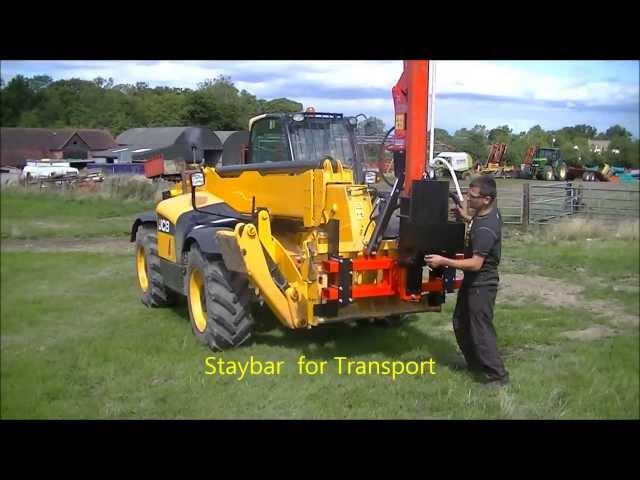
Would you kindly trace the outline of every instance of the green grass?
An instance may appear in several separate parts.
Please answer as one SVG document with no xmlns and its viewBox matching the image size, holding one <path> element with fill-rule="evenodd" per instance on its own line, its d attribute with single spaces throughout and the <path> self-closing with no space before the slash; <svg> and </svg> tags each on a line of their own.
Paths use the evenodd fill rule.
<svg viewBox="0 0 640 480">
<path fill-rule="evenodd" d="M 589 241 L 585 239 L 577 240 L 561 240 L 546 242 L 538 241 L 535 237 L 523 239 L 511 236 L 504 241 L 503 250 L 503 259 L 500 271 L 512 273 L 523 273 L 531 271 L 531 266 L 535 266 L 535 274 L 563 279 L 578 285 L 584 286 L 589 298 L 609 301 L 613 300 L 621 303 L 630 314 L 640 315 L 638 296 L 638 290 L 640 275 L 640 253 L 637 240 L 595 239 Z"/>
<path fill-rule="evenodd" d="M 124 235 L 129 232 L 135 214 L 152 209 L 152 203 L 137 200 L 125 201 L 114 198 L 103 198 L 59 193 L 55 192 L 39 193 L 24 192 L 17 189 L 12 190 L 3 190 L 0 197 L 0 222 L 2 239 L 27 239 L 73 237 L 81 238 Z"/>
<path fill-rule="evenodd" d="M 455 339 L 450 327 L 454 297 L 450 297 L 441 314 L 421 314 L 399 328 L 330 325 L 302 331 L 290 331 L 261 315 L 252 342 L 236 350 L 216 354 L 194 340 L 184 303 L 168 309 L 148 309 L 138 300 L 133 255 L 51 251 L 44 252 L 2 251 L 0 258 L 1 327 L 0 412 L 2 418 L 446 418 L 475 419 L 500 418 L 639 418 L 639 340 L 637 327 L 617 326 L 613 337 L 590 340 L 569 340 L 562 333 L 607 324 L 607 319 L 584 308 L 555 308 L 534 301 L 524 305 L 498 304 L 495 325 L 512 384 L 506 391 L 485 391 L 470 375 L 452 371 L 447 365 L 456 355 Z M 501 272 L 528 273 L 558 278 L 587 287 L 589 299 L 599 299 L 638 315 L 638 239 L 556 240 L 506 231 Z M 19 192 L 2 192 L 2 239 L 116 235 L 125 235 L 130 227 L 130 215 L 149 208 L 145 203 L 83 197 L 67 200 L 55 193 L 29 197 Z M 346 355 L 350 360 L 417 361 L 434 358 L 436 375 L 399 377 L 338 375 L 333 357 Z M 244 363 L 252 356 L 261 361 L 285 361 L 281 376 L 250 376 L 240 382 L 233 376 L 205 375 L 205 360 L 209 355 Z M 300 356 L 328 363 L 326 375 L 313 376 L 299 375 L 296 362 Z M 44 218 L 59 225 L 49 229 L 35 223 Z M 614 290 L 615 285 L 626 285 L 627 290 Z M 102 226 L 110 217 L 115 223 Z"/>
<path fill-rule="evenodd" d="M 328 326 L 306 331 L 288 331 L 276 325 L 262 322 L 250 345 L 218 355 L 196 343 L 189 326 L 185 304 L 169 309 L 147 309 L 138 299 L 131 256 L 78 253 L 59 254 L 14 252 L 2 254 L 2 418 L 638 418 L 638 333 L 585 343 L 571 341 L 559 336 L 561 331 L 579 329 L 599 322 L 586 312 L 543 307 L 499 307 L 495 322 L 513 385 L 504 392 L 484 391 L 471 377 L 451 371 L 446 365 L 455 355 L 454 334 L 445 330 L 453 305 L 448 303 L 443 314 L 420 315 L 400 328 Z M 436 360 L 436 375 L 420 377 L 403 376 L 393 381 L 388 377 L 338 375 L 332 357 L 347 356 L 353 360 Z M 256 359 L 285 362 L 281 376 L 253 376 L 239 382 L 234 376 L 205 376 L 205 358 L 210 355 L 243 362 L 253 355 Z M 296 363 L 299 356 L 330 362 L 324 376 L 299 376 Z"/>
</svg>

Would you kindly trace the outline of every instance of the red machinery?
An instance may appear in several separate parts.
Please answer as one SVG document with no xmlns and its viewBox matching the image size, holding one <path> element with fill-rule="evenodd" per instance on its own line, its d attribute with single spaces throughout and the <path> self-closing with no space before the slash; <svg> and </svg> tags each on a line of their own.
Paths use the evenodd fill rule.
<svg viewBox="0 0 640 480">
<path fill-rule="evenodd" d="M 401 298 L 417 302 L 422 295 L 432 293 L 434 306 L 444 302 L 444 290 L 451 292 L 459 286 L 460 281 L 455 279 L 455 269 L 431 269 L 427 283 L 423 281 L 424 255 L 434 253 L 450 257 L 460 257 L 464 247 L 464 222 L 448 222 L 449 202 L 449 182 L 425 179 L 427 144 L 427 120 L 428 116 L 429 68 L 427 61 L 405 61 L 402 75 L 392 90 L 395 112 L 395 135 L 387 149 L 393 152 L 396 180 L 376 222 L 374 231 L 365 251 L 365 262 L 373 262 L 376 250 L 393 212 L 400 208 L 399 255 L 382 284 L 397 287 Z M 361 265 L 362 269 L 367 269 L 368 265 Z"/>
</svg>

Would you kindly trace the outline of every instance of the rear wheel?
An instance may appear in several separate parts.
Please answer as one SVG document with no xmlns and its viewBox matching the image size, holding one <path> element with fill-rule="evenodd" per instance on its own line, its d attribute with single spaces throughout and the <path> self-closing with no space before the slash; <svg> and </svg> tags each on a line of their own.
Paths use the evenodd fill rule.
<svg viewBox="0 0 640 480">
<path fill-rule="evenodd" d="M 556 170 L 556 179 L 560 181 L 565 181 L 567 177 L 567 170 L 568 172 L 567 166 L 565 162 L 561 162 L 558 166 Z"/>
<path fill-rule="evenodd" d="M 177 298 L 177 294 L 166 287 L 163 280 L 160 269 L 160 259 L 157 254 L 157 236 L 156 231 L 155 226 L 143 226 L 139 227 L 136 233 L 136 268 L 138 283 L 141 293 L 141 299 L 144 304 L 150 307 L 167 307 L 175 304 Z"/>
<path fill-rule="evenodd" d="M 223 350 L 239 346 L 251 337 L 254 322 L 250 309 L 251 292 L 246 277 L 242 275 L 228 271 L 222 260 L 206 256 L 194 245 L 189 253 L 186 281 L 187 300 L 191 325 L 195 336 L 201 343 L 205 343 L 213 350 Z"/>
</svg>

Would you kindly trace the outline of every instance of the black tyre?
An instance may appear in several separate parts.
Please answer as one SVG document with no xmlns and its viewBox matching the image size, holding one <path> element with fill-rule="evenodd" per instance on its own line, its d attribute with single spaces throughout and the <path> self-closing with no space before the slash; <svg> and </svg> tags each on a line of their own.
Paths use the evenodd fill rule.
<svg viewBox="0 0 640 480">
<path fill-rule="evenodd" d="M 550 165 L 546 165 L 543 169 L 542 174 L 543 179 L 547 181 L 551 181 L 554 180 L 554 174 L 553 169 Z"/>
<path fill-rule="evenodd" d="M 228 271 L 221 259 L 205 256 L 195 244 L 189 252 L 186 278 L 185 278 L 190 321 L 194 334 L 199 341 L 206 344 L 213 350 L 223 350 L 239 346 L 251 337 L 254 323 L 250 307 L 251 292 L 246 277 L 242 275 Z"/>
<path fill-rule="evenodd" d="M 143 226 L 139 227 L 136 233 L 136 268 L 138 283 L 141 293 L 141 299 L 144 304 L 150 307 L 166 307 L 174 305 L 177 298 L 177 294 L 166 287 L 163 280 L 160 270 L 160 260 L 157 254 L 157 236 L 155 225 L 151 226 Z"/>
<path fill-rule="evenodd" d="M 567 174 L 568 170 L 567 166 L 565 162 L 560 162 L 557 167 L 556 172 L 556 180 L 561 181 L 565 181 L 567 178 Z"/>
</svg>

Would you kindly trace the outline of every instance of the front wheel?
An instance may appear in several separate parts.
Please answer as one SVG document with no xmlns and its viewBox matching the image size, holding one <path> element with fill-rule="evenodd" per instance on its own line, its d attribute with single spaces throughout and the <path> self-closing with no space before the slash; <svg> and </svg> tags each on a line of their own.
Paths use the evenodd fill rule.
<svg viewBox="0 0 640 480">
<path fill-rule="evenodd" d="M 156 231 L 155 226 L 143 226 L 139 227 L 136 233 L 136 270 L 138 283 L 141 293 L 141 299 L 144 304 L 150 307 L 167 307 L 176 303 L 177 295 L 165 285 L 160 269 L 160 259 L 157 253 L 157 236 Z"/>
<path fill-rule="evenodd" d="M 238 273 L 228 272 L 222 260 L 205 256 L 196 245 L 189 252 L 186 280 L 187 301 L 189 309 L 190 322 L 194 334 L 199 341 L 206 344 L 213 350 L 223 350 L 239 346 L 250 338 L 253 329 L 254 321 L 250 309 L 251 292 L 246 277 Z"/>
<path fill-rule="evenodd" d="M 554 174 L 553 169 L 550 165 L 546 165 L 543 169 L 542 175 L 543 179 L 547 181 L 551 181 L 554 180 Z"/>
</svg>

